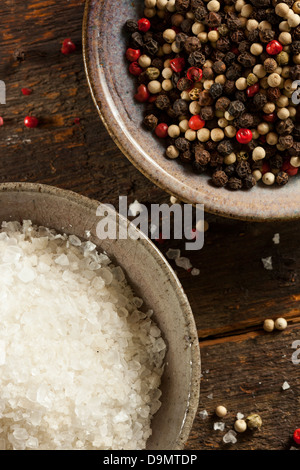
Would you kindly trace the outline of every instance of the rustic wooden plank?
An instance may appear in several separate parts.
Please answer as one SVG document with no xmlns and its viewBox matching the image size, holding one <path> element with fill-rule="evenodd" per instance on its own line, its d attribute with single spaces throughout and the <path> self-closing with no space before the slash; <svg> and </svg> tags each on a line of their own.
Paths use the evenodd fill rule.
<svg viewBox="0 0 300 470">
<path fill-rule="evenodd" d="M 198 415 L 187 445 L 188 449 L 223 449 L 222 433 L 212 430 L 214 405 L 224 403 L 231 412 L 226 419 L 227 429 L 231 427 L 236 413 L 258 411 L 262 416 L 264 423 L 261 433 L 239 435 L 238 444 L 229 448 L 239 449 L 287 449 L 291 444 L 290 436 L 294 428 L 299 426 L 299 366 L 290 363 L 292 341 L 299 339 L 299 302 L 300 298 L 299 281 L 300 254 L 299 235 L 300 222 L 271 224 L 254 224 L 229 220 L 207 215 L 210 226 L 205 236 L 205 247 L 197 252 L 185 252 L 183 241 L 168 241 L 157 245 L 165 255 L 169 247 L 178 247 L 200 271 L 200 276 L 194 276 L 171 261 L 188 296 L 194 313 L 200 340 L 203 369 L 199 410 L 208 409 L 209 419 L 203 422 Z M 0 182 L 21 181 L 46 183 L 68 189 L 117 206 L 119 195 L 128 195 L 129 204 L 136 199 L 144 204 L 169 202 L 169 196 L 146 179 L 121 153 L 107 133 L 98 116 L 89 92 L 84 71 L 81 49 L 81 30 L 84 0 L 70 0 L 64 3 L 53 0 L 4 0 L 0 6 L 1 35 L 0 48 L 0 79 L 5 80 L 7 87 L 7 105 L 0 105 L 0 113 L 4 119 L 4 125 L 0 130 Z M 262 321 L 268 317 L 274 318 L 283 315 L 290 321 L 286 331 L 269 335 L 262 330 Z M 60 51 L 61 42 L 70 36 L 78 48 L 74 54 L 65 57 Z M 30 113 L 37 115 L 41 123 L 37 129 L 26 129 L 23 124 L 24 117 Z M 264 269 L 261 259 L 272 255 L 273 270 Z M 21 87 L 32 87 L 32 96 L 22 96 Z M 286 379 L 292 387 L 283 393 L 281 386 Z M 275 233 L 280 233 L 280 245 L 275 245 L 272 240 Z M 79 124 L 74 123 L 75 118 L 81 119 Z M 206 398 L 213 392 L 213 399 Z"/>
<path fill-rule="evenodd" d="M 292 437 L 294 430 L 299 427 L 300 417 L 300 364 L 292 363 L 292 354 L 296 352 L 295 360 L 300 358 L 300 351 L 292 348 L 293 342 L 300 340 L 300 329 L 299 325 L 288 328 L 284 332 L 266 333 L 261 330 L 256 332 L 200 343 L 202 355 L 202 368 L 201 393 L 198 411 L 194 426 L 186 449 L 220 450 L 289 450 L 291 446 L 295 446 Z M 237 444 L 224 444 L 223 437 L 226 432 L 233 428 L 237 413 L 243 413 L 245 417 L 252 413 L 258 413 L 264 422 L 260 431 L 252 431 L 248 430 L 242 434 L 237 434 Z M 223 404 L 228 410 L 228 415 L 222 419 L 218 418 L 215 413 L 215 407 Z M 225 431 L 216 431 L 212 428 L 215 422 L 225 422 Z M 199 414 L 203 409 L 207 411 L 208 416 L 204 421 Z M 283 390 L 282 386 L 285 381 L 289 383 L 290 389 Z"/>
</svg>

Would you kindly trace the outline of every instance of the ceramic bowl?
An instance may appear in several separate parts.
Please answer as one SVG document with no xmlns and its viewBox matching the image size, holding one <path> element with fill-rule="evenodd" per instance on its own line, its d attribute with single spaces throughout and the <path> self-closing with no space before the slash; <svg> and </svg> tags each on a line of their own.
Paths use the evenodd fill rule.
<svg viewBox="0 0 300 470">
<path fill-rule="evenodd" d="M 123 30 L 124 22 L 130 18 L 137 18 L 142 16 L 143 1 L 120 0 L 86 0 L 85 14 L 83 25 L 83 44 L 86 73 L 92 96 L 98 111 L 109 133 L 124 154 L 142 173 L 158 186 L 183 201 L 194 204 L 204 204 L 206 211 L 227 217 L 258 221 L 294 219 L 300 217 L 300 179 L 295 177 L 284 187 L 269 187 L 260 183 L 250 191 L 239 191 L 235 192 L 212 186 L 208 176 L 194 174 L 188 164 L 184 166 L 175 160 L 170 160 L 165 157 L 163 144 L 153 137 L 153 135 L 141 127 L 143 105 L 135 103 L 134 96 L 136 87 L 135 80 L 127 73 L 128 65 L 124 58 L 126 37 Z"/>
<path fill-rule="evenodd" d="M 161 385 L 162 395 L 162 406 L 152 420 L 152 434 L 147 443 L 148 450 L 182 449 L 189 435 L 198 405 L 200 374 L 200 354 L 196 327 L 188 301 L 174 272 L 154 244 L 131 224 L 133 230 L 142 237 L 138 240 L 129 239 L 121 240 L 99 240 L 96 234 L 96 227 L 101 218 L 96 213 L 99 203 L 69 191 L 43 185 L 26 183 L 10 183 L 0 185 L 0 222 L 30 220 L 35 224 L 45 226 L 67 234 L 73 234 L 85 240 L 87 230 L 91 232 L 90 240 L 96 244 L 100 250 L 105 251 L 114 262 L 124 268 L 128 281 L 139 295 L 144 299 L 146 307 L 154 310 L 154 318 L 161 330 L 167 345 L 166 363 Z M 130 222 L 117 214 L 117 226 L 125 228 Z"/>
</svg>

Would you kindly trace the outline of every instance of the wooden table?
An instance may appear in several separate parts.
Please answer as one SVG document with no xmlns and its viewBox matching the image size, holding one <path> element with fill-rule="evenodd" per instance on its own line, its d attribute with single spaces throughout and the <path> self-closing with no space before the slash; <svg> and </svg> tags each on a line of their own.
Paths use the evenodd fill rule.
<svg viewBox="0 0 300 470">
<path fill-rule="evenodd" d="M 300 364 L 292 363 L 293 341 L 300 341 L 300 296 L 299 277 L 300 263 L 299 222 L 287 223 L 249 223 L 228 220 L 208 215 L 209 228 L 205 235 L 205 245 L 201 251 L 185 253 L 183 242 L 169 241 L 159 245 L 164 255 L 169 247 L 181 248 L 183 256 L 188 256 L 194 266 L 200 269 L 198 277 L 172 263 L 191 303 L 198 329 L 202 360 L 201 396 L 197 416 L 186 448 L 191 450 L 236 449 L 288 450 L 293 445 L 292 436 L 294 429 L 300 427 Z M 7 88 L 7 104 L 0 107 L 4 125 L 0 130 L 0 181 L 5 182 L 16 181 L 44 183 L 75 191 L 82 194 L 118 206 L 118 195 L 127 195 L 129 202 L 152 203 L 169 202 L 169 196 L 146 179 L 121 153 L 106 132 L 95 110 L 86 81 L 81 50 L 81 29 L 84 6 L 84 0 L 2 0 L 0 8 L 1 33 L 0 52 L 0 79 L 5 81 Z M 260 431 L 240 433 L 236 445 L 225 445 L 222 440 L 224 433 L 232 428 L 237 413 L 249 414 L 255 412 L 262 417 L 263 425 Z M 281 332 L 266 333 L 262 327 L 264 319 L 284 316 L 288 321 L 288 328 Z M 218 404 L 224 404 L 229 411 L 224 421 L 225 431 L 214 430 L 213 423 L 221 421 L 213 412 Z M 62 41 L 69 36 L 77 44 L 77 51 L 65 57 L 60 51 Z M 37 115 L 41 125 L 35 129 L 26 129 L 22 122 L 27 114 Z M 272 256 L 273 270 L 265 269 L 261 259 Z M 24 96 L 20 90 L 27 86 L 34 91 L 30 96 Z M 280 233 L 280 244 L 275 244 L 272 240 L 275 233 Z M 209 416 L 204 420 L 199 413 L 206 410 Z M 283 391 L 282 386 L 286 380 L 291 388 Z"/>
</svg>

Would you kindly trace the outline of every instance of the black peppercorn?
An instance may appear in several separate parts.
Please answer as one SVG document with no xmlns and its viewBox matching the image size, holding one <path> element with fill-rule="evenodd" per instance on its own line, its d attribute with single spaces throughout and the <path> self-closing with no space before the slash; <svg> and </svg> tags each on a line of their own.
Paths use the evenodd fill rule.
<svg viewBox="0 0 300 470">
<path fill-rule="evenodd" d="M 196 66 L 200 67 L 206 62 L 206 58 L 204 54 L 199 51 L 201 50 L 197 50 L 188 55 L 188 63 L 192 66 Z"/>
<path fill-rule="evenodd" d="M 215 104 L 215 109 L 219 111 L 225 112 L 228 108 L 231 102 L 229 98 L 226 97 L 222 97 L 218 99 Z"/>
<path fill-rule="evenodd" d="M 275 31 L 274 31 L 270 29 L 264 29 L 259 32 L 260 41 L 264 43 L 267 43 L 273 40 L 275 36 Z"/>
<path fill-rule="evenodd" d="M 213 119 L 214 117 L 214 110 L 212 106 L 205 106 L 201 108 L 200 112 L 200 116 L 204 121 L 208 121 Z"/>
<path fill-rule="evenodd" d="M 133 33 L 138 31 L 138 25 L 137 21 L 133 19 L 128 19 L 125 24 L 126 28 L 129 32 Z"/>
<path fill-rule="evenodd" d="M 200 40 L 196 37 L 195 36 L 193 37 L 187 37 L 184 44 L 184 48 L 186 52 L 186 53 L 190 54 L 198 50 L 201 46 Z"/>
<path fill-rule="evenodd" d="M 144 42 L 143 37 L 139 32 L 134 32 L 131 36 L 131 44 L 133 47 L 134 48 L 142 48 L 144 46 Z"/>
<path fill-rule="evenodd" d="M 236 168 L 236 172 L 240 178 L 244 178 L 249 174 L 251 173 L 251 169 L 249 164 L 248 162 L 244 160 L 240 160 L 237 165 Z"/>
<path fill-rule="evenodd" d="M 256 181 L 252 174 L 249 174 L 245 176 L 243 180 L 243 185 L 246 189 L 250 189 L 254 186 L 256 185 Z"/>
<path fill-rule="evenodd" d="M 230 177 L 228 181 L 228 187 L 233 190 L 238 190 L 242 188 L 242 180 L 240 178 L 234 177 Z"/>
<path fill-rule="evenodd" d="M 245 105 L 240 101 L 232 101 L 229 106 L 228 108 L 228 112 L 231 116 L 236 117 L 237 117 L 242 113 L 245 111 Z"/>
<path fill-rule="evenodd" d="M 217 151 L 224 156 L 231 154 L 234 150 L 234 148 L 232 142 L 229 140 L 224 140 L 220 142 L 217 147 Z"/>
<path fill-rule="evenodd" d="M 232 64 L 234 65 L 229 66 L 227 70 L 225 75 L 228 80 L 232 80 L 236 81 L 241 75 L 242 66 L 241 68 L 241 66 L 237 64 Z"/>
<path fill-rule="evenodd" d="M 223 86 L 219 83 L 214 83 L 210 88 L 209 90 L 210 94 L 214 100 L 215 99 L 220 98 L 223 93 Z"/>
<path fill-rule="evenodd" d="M 253 100 L 254 108 L 255 106 L 256 110 L 260 110 L 264 107 L 267 102 L 267 96 L 264 94 L 259 92 L 254 95 Z"/>
<path fill-rule="evenodd" d="M 190 142 L 186 139 L 182 137 L 178 137 L 175 141 L 175 144 L 176 148 L 182 152 L 184 152 L 188 150 L 190 150 Z"/>
<path fill-rule="evenodd" d="M 196 147 L 195 152 L 195 160 L 202 165 L 207 165 L 210 161 L 210 153 L 206 150 L 201 150 Z"/>
<path fill-rule="evenodd" d="M 202 90 L 199 95 L 199 99 L 198 101 L 201 107 L 202 106 L 209 106 L 213 103 L 213 99 L 211 95 L 210 94 L 209 90 Z"/>
<path fill-rule="evenodd" d="M 206 18 L 205 19 L 205 23 L 211 28 L 216 28 L 221 24 L 222 20 L 222 18 L 220 14 L 215 12 L 210 12 Z"/>
<path fill-rule="evenodd" d="M 144 47 L 144 51 L 151 56 L 152 56 L 156 55 L 159 49 L 159 46 L 158 42 L 153 39 L 151 39 L 145 43 Z"/>
<path fill-rule="evenodd" d="M 150 130 L 154 130 L 156 127 L 158 123 L 158 119 L 155 115 L 151 114 L 148 115 L 144 117 L 143 123 L 146 128 Z"/>
<path fill-rule="evenodd" d="M 212 180 L 215 186 L 220 187 L 221 187 L 225 186 L 228 181 L 228 177 L 225 172 L 221 170 L 218 170 L 212 174 Z"/>
<path fill-rule="evenodd" d="M 173 109 L 177 115 L 183 115 L 188 112 L 189 104 L 188 102 L 182 99 L 177 99 L 173 104 Z"/>
<path fill-rule="evenodd" d="M 289 177 L 287 173 L 282 171 L 278 173 L 276 177 L 276 183 L 281 186 L 287 184 Z"/>
<path fill-rule="evenodd" d="M 194 13 L 195 15 L 195 19 L 200 22 L 201 22 L 206 18 L 208 14 L 208 10 L 203 6 L 199 6 L 195 11 Z"/>
<path fill-rule="evenodd" d="M 190 5 L 190 0 L 175 0 L 175 5 L 176 11 L 181 12 L 187 12 L 188 9 Z"/>
<path fill-rule="evenodd" d="M 220 74 L 224 74 L 226 70 L 226 65 L 223 61 L 219 60 L 215 61 L 217 62 L 214 62 L 213 67 L 212 66 L 214 72 L 219 75 Z"/>
<path fill-rule="evenodd" d="M 256 57 L 251 54 L 247 52 L 243 52 L 245 53 L 241 53 L 238 57 L 238 62 L 247 68 L 252 68 L 256 63 Z"/>
<path fill-rule="evenodd" d="M 168 109 L 170 105 L 170 100 L 166 94 L 162 94 L 158 95 L 155 101 L 155 104 L 158 109 L 163 110 Z"/>
<path fill-rule="evenodd" d="M 281 135 L 278 142 L 282 148 L 283 147 L 284 149 L 288 149 L 292 147 L 294 142 L 293 139 L 292 135 Z"/>
</svg>

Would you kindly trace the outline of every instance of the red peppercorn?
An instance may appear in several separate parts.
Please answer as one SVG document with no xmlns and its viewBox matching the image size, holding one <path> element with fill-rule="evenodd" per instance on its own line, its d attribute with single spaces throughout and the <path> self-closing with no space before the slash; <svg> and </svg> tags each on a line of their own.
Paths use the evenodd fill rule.
<svg viewBox="0 0 300 470">
<path fill-rule="evenodd" d="M 31 94 L 32 92 L 32 90 L 28 88 L 22 88 L 21 91 L 23 95 L 27 95 L 26 96 Z"/>
<path fill-rule="evenodd" d="M 142 19 L 138 20 L 138 27 L 139 31 L 143 32 L 147 32 L 150 29 L 151 25 L 150 21 L 146 18 L 140 18 Z"/>
<path fill-rule="evenodd" d="M 239 55 L 240 53 L 239 49 L 236 47 L 232 47 L 231 49 L 231 53 L 232 51 L 235 55 Z"/>
<path fill-rule="evenodd" d="M 61 52 L 66 55 L 70 54 L 76 50 L 76 46 L 75 45 L 70 38 L 68 38 L 64 40 L 62 45 Z"/>
<path fill-rule="evenodd" d="M 266 174 L 264 173 L 270 172 L 270 166 L 268 162 L 263 162 L 261 169 L 261 170 L 262 175 Z"/>
<path fill-rule="evenodd" d="M 173 26 L 170 28 L 176 32 L 176 34 L 178 34 L 182 31 L 181 30 L 179 27 Z"/>
<path fill-rule="evenodd" d="M 164 123 L 159 123 L 155 129 L 155 134 L 160 138 L 166 138 L 168 135 L 168 125 Z"/>
<path fill-rule="evenodd" d="M 0 126 L 3 126 L 4 125 L 4 121 L 2 117 L 0 117 Z"/>
<path fill-rule="evenodd" d="M 74 117 L 74 124 L 79 125 L 80 123 L 80 118 L 76 117 L 75 119 Z"/>
<path fill-rule="evenodd" d="M 148 100 L 149 103 L 152 103 L 156 101 L 157 97 L 157 95 L 151 95 Z"/>
<path fill-rule="evenodd" d="M 297 167 L 293 167 L 287 159 L 283 164 L 282 167 L 282 171 L 286 172 L 289 176 L 294 176 L 298 173 L 298 169 Z"/>
<path fill-rule="evenodd" d="M 25 126 L 29 128 L 33 128 L 37 127 L 39 122 L 37 118 L 32 116 L 27 116 L 26 118 L 25 116 L 24 122 Z"/>
<path fill-rule="evenodd" d="M 236 134 L 236 139 L 237 139 L 239 143 L 245 144 L 249 143 L 252 139 L 253 136 L 251 130 L 242 128 L 243 129 L 239 129 Z"/>
<path fill-rule="evenodd" d="M 260 88 L 259 83 L 255 83 L 254 85 L 250 86 L 246 89 L 246 93 L 248 97 L 252 97 L 258 92 Z"/>
<path fill-rule="evenodd" d="M 149 99 L 150 95 L 150 94 L 147 88 L 144 84 L 141 84 L 138 88 L 137 92 L 134 96 L 137 101 L 141 102 L 145 102 Z"/>
<path fill-rule="evenodd" d="M 295 430 L 293 434 L 293 439 L 296 444 L 300 444 L 300 428 L 299 428 Z"/>
<path fill-rule="evenodd" d="M 267 44 L 266 49 L 267 53 L 270 55 L 276 55 L 280 53 L 283 50 L 283 46 L 276 40 L 272 40 L 271 42 Z"/>
<path fill-rule="evenodd" d="M 139 65 L 137 61 L 133 62 L 132 61 L 130 65 L 129 66 L 129 71 L 132 75 L 137 76 L 139 76 L 142 72 L 143 71 L 141 67 Z"/>
<path fill-rule="evenodd" d="M 188 124 L 189 124 L 189 128 L 196 131 L 203 128 L 205 125 L 205 121 L 200 118 L 200 115 L 195 115 L 191 117 Z"/>
<path fill-rule="evenodd" d="M 263 115 L 263 119 L 267 122 L 275 122 L 277 118 L 277 114 L 275 113 L 270 113 L 266 115 Z"/>
<path fill-rule="evenodd" d="M 187 72 L 187 75 L 186 75 L 188 79 L 193 81 L 196 82 L 200 81 L 202 79 L 203 73 L 201 69 L 197 67 L 190 67 Z"/>
<path fill-rule="evenodd" d="M 185 62 L 184 58 L 178 57 L 179 58 L 175 58 L 170 61 L 170 66 L 174 72 L 181 72 L 183 70 L 185 63 Z"/>
<path fill-rule="evenodd" d="M 137 61 L 138 59 L 141 55 L 141 51 L 138 49 L 136 49 L 128 48 L 125 55 L 128 61 L 133 62 Z"/>
</svg>

